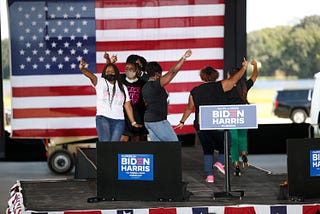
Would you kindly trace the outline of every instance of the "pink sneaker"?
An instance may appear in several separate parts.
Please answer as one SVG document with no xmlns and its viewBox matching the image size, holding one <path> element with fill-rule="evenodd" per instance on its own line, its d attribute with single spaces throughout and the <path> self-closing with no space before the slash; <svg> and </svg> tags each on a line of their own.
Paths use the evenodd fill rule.
<svg viewBox="0 0 320 214">
<path fill-rule="evenodd" d="M 223 165 L 219 162 L 217 162 L 214 164 L 214 168 L 215 167 L 223 174 L 225 174 L 225 170 Z"/>
<path fill-rule="evenodd" d="M 206 179 L 206 182 L 209 183 L 213 183 L 214 181 L 214 176 L 212 175 L 208 175 Z"/>
</svg>

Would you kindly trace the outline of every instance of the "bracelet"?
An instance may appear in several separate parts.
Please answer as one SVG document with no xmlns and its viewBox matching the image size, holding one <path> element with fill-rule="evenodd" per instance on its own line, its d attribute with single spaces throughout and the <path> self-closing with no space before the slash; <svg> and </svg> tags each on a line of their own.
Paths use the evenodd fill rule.
<svg viewBox="0 0 320 214">
<path fill-rule="evenodd" d="M 184 122 L 182 121 L 179 122 L 184 125 Z"/>
<path fill-rule="evenodd" d="M 135 120 L 134 122 L 131 123 L 132 127 L 133 126 L 137 124 Z"/>
</svg>

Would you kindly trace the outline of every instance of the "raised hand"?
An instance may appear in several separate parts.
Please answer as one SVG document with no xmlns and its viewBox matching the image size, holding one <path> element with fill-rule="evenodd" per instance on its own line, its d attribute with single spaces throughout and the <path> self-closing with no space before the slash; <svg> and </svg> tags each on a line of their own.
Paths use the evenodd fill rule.
<svg viewBox="0 0 320 214">
<path fill-rule="evenodd" d="M 243 59 L 242 66 L 245 70 L 246 69 L 248 64 L 248 63 L 245 57 Z"/>
<path fill-rule="evenodd" d="M 252 57 L 251 64 L 252 65 L 257 65 L 257 63 L 255 59 L 253 58 Z"/>
<path fill-rule="evenodd" d="M 81 60 L 79 65 L 79 69 L 82 70 L 86 67 L 87 63 L 83 60 Z"/>
<path fill-rule="evenodd" d="M 114 53 L 110 59 L 110 62 L 113 63 L 117 62 L 117 55 L 115 54 Z"/>
<path fill-rule="evenodd" d="M 191 56 L 192 54 L 192 53 L 191 49 L 188 49 L 185 53 L 183 57 L 184 58 L 186 59 L 187 58 Z"/>
</svg>

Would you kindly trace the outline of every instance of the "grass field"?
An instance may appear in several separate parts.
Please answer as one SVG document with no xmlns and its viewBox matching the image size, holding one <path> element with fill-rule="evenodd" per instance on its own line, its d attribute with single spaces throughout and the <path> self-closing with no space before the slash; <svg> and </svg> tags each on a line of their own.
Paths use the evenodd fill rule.
<svg viewBox="0 0 320 214">
<path fill-rule="evenodd" d="M 262 119 L 269 118 L 277 118 L 277 117 L 273 115 L 272 110 L 273 102 L 276 91 L 274 90 L 268 90 L 270 89 L 264 90 L 254 89 L 250 89 L 248 93 L 248 101 L 252 104 L 256 104 L 257 106 L 257 112 L 258 118 Z"/>
</svg>

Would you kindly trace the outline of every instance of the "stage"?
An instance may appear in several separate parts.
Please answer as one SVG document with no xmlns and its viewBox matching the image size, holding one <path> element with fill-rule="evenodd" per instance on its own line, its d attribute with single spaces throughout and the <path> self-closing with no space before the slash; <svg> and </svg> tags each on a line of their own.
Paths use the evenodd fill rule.
<svg viewBox="0 0 320 214">
<path fill-rule="evenodd" d="M 27 213 L 39 212 L 44 213 L 62 213 L 73 210 L 87 211 L 88 214 L 93 210 L 98 211 L 93 213 L 125 213 L 152 213 L 151 210 L 155 213 L 200 213 L 193 210 L 205 210 L 201 213 L 227 213 L 225 209 L 227 207 L 249 208 L 254 207 L 257 213 L 272 213 L 271 210 L 281 210 L 285 209 L 287 214 L 291 210 L 295 210 L 295 213 L 303 213 L 304 205 L 315 205 L 309 209 L 317 209 L 320 199 L 291 200 L 287 197 L 287 190 L 284 186 L 280 192 L 280 184 L 287 180 L 287 174 L 274 174 L 251 165 L 248 169 L 242 170 L 242 177 L 235 177 L 231 170 L 230 179 L 231 191 L 244 191 L 244 197 L 219 197 L 213 198 L 213 193 L 225 192 L 225 186 L 224 175 L 215 170 L 215 182 L 211 184 L 205 182 L 205 176 L 203 171 L 201 146 L 197 145 L 192 147 L 182 147 L 181 151 L 182 175 L 182 180 L 187 186 L 188 196 L 188 200 L 182 201 L 105 201 L 94 203 L 88 203 L 86 199 L 96 196 L 97 188 L 97 183 L 95 178 L 87 179 L 45 180 L 19 180 L 18 185 L 22 188 L 19 201 L 24 201 L 20 208 Z M 167 212 L 163 212 L 163 208 L 168 208 Z M 94 153 L 88 156 L 94 157 Z M 172 209 L 177 211 L 168 211 Z M 160 209 L 162 212 L 156 212 Z"/>
</svg>

